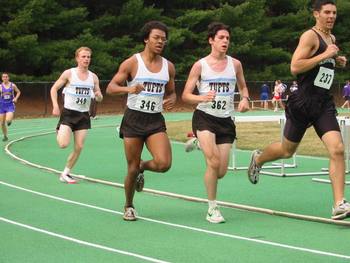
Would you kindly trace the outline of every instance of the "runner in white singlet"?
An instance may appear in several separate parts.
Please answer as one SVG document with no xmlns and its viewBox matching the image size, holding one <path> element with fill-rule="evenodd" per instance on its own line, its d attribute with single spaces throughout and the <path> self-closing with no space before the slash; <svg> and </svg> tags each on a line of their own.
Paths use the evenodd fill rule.
<svg viewBox="0 0 350 263">
<path fill-rule="evenodd" d="M 142 30 L 144 44 L 145 46 L 143 51 L 125 60 L 120 66 L 117 73 L 107 87 L 107 93 L 113 95 L 119 95 L 128 94 L 127 107 L 120 128 L 120 137 L 124 139 L 124 145 L 128 168 L 124 183 L 125 193 L 126 198 L 125 205 L 124 220 L 133 221 L 137 219 L 137 215 L 133 202 L 135 190 L 141 192 L 144 184 L 143 170 L 147 170 L 157 172 L 166 172 L 171 166 L 172 159 L 170 143 L 166 132 L 166 128 L 164 118 L 161 113 L 164 109 L 171 109 L 174 105 L 176 101 L 175 86 L 175 68 L 173 64 L 161 56 L 167 40 L 168 32 L 167 26 L 158 21 L 152 21 L 145 24 Z M 152 155 L 152 159 L 147 161 L 142 161 L 141 156 L 144 144 Z"/>
<path fill-rule="evenodd" d="M 65 168 L 60 177 L 60 182 L 71 183 L 76 183 L 76 180 L 70 176 L 70 172 L 78 159 L 83 147 L 84 142 L 87 134 L 87 130 L 91 128 L 89 113 L 90 102 L 92 97 L 95 97 L 98 102 L 102 101 L 103 97 L 99 85 L 99 80 L 97 75 L 88 70 L 90 64 L 92 52 L 90 48 L 82 47 L 76 50 L 75 55 L 78 67 L 65 70 L 59 78 L 54 84 L 51 89 L 51 98 L 53 106 L 53 110 L 52 112 L 54 116 L 61 116 L 57 128 L 57 141 L 60 148 L 65 148 L 69 145 L 72 132 L 74 133 L 74 150 L 69 156 Z M 61 114 L 59 107 L 57 96 L 58 90 L 62 88 L 64 86 L 64 107 Z"/>
<path fill-rule="evenodd" d="M 230 43 L 230 30 L 228 26 L 218 22 L 214 22 L 208 26 L 208 40 L 211 47 L 211 53 L 194 64 L 189 75 L 181 98 L 186 102 L 198 105 L 193 115 L 192 124 L 193 132 L 198 139 L 206 161 L 207 168 L 204 176 L 204 180 L 207 192 L 209 208 L 206 218 L 210 223 L 221 223 L 225 221 L 218 208 L 216 203 L 216 199 L 218 179 L 224 178 L 227 170 L 231 147 L 236 137 L 235 125 L 232 120 L 232 116 L 234 109 L 234 92 L 236 83 L 242 98 L 238 105 L 238 111 L 243 112 L 249 110 L 249 95 L 240 61 L 227 55 L 227 51 Z M 198 89 L 199 95 L 192 94 L 195 88 L 198 81 L 199 81 Z"/>
</svg>

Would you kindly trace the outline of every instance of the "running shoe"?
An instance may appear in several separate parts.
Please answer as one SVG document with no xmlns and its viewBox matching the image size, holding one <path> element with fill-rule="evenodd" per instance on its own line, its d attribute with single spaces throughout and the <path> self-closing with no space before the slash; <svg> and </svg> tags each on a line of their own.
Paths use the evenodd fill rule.
<svg viewBox="0 0 350 263">
<path fill-rule="evenodd" d="M 137 213 L 134 207 L 126 207 L 125 210 L 123 217 L 124 220 L 127 221 L 136 221 L 137 219 Z"/>
<path fill-rule="evenodd" d="M 68 174 L 67 175 L 61 174 L 59 180 L 64 183 L 73 184 L 75 184 L 77 182 L 73 177 Z"/>
<path fill-rule="evenodd" d="M 350 204 L 345 200 L 343 200 L 338 206 L 334 208 L 333 206 L 332 211 L 332 219 L 335 220 L 340 220 L 344 219 L 348 217 L 350 217 Z"/>
<path fill-rule="evenodd" d="M 221 214 L 217 206 L 213 208 L 209 208 L 207 213 L 206 220 L 210 222 L 211 223 L 224 223 L 225 221 L 225 220 Z"/>
<path fill-rule="evenodd" d="M 185 150 L 186 152 L 190 152 L 196 149 L 200 149 L 199 146 L 199 142 L 197 138 L 195 137 L 194 137 L 190 139 L 185 143 Z"/>
<path fill-rule="evenodd" d="M 6 136 L 4 136 L 2 140 L 3 142 L 8 141 L 8 137 Z"/>
<path fill-rule="evenodd" d="M 143 190 L 144 184 L 144 176 L 143 172 L 140 172 L 136 178 L 135 190 L 138 192 L 141 192 Z"/>
<path fill-rule="evenodd" d="M 254 150 L 251 155 L 251 160 L 248 169 L 248 177 L 249 181 L 253 184 L 257 184 L 259 180 L 259 174 L 261 167 L 256 163 L 256 159 L 261 153 L 261 151 L 259 150 Z"/>
</svg>

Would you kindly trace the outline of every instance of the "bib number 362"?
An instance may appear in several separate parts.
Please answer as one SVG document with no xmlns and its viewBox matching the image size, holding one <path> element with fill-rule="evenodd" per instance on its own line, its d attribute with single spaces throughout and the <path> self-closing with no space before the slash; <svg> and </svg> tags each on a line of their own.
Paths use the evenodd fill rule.
<svg viewBox="0 0 350 263">
<path fill-rule="evenodd" d="M 211 103 L 213 103 L 211 108 L 213 109 L 222 110 L 226 110 L 226 103 L 227 103 L 224 99 L 223 101 L 219 100 L 216 100 Z"/>
</svg>

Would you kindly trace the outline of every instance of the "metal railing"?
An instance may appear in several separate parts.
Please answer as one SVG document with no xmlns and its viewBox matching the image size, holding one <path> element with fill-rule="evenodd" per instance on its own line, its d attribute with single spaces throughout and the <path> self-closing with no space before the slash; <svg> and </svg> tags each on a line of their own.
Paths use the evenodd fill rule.
<svg viewBox="0 0 350 263">
<path fill-rule="evenodd" d="M 15 82 L 21 91 L 21 96 L 16 107 L 16 117 L 31 117 L 50 116 L 51 114 L 52 108 L 50 96 L 50 90 L 54 82 Z M 100 83 L 101 89 L 104 95 L 104 99 L 102 103 L 98 105 L 98 114 L 120 113 L 124 112 L 126 100 L 126 96 L 105 96 L 105 90 L 110 80 L 102 80 Z M 251 100 L 254 102 L 260 101 L 260 87 L 265 83 L 269 85 L 271 92 L 273 89 L 274 81 L 250 81 L 246 83 L 249 88 Z M 341 105 L 343 103 L 342 94 L 343 83 L 338 82 L 333 84 L 332 91 L 337 105 Z M 185 80 L 176 80 L 176 91 L 178 98 L 177 106 L 186 109 L 185 105 L 181 100 L 181 95 L 185 84 Z M 284 82 L 289 87 L 292 82 Z M 62 104 L 62 98 L 58 101 Z M 190 105 L 187 109 L 191 109 Z M 272 96 L 270 93 L 270 99 Z M 62 89 L 60 91 L 61 94 Z"/>
</svg>

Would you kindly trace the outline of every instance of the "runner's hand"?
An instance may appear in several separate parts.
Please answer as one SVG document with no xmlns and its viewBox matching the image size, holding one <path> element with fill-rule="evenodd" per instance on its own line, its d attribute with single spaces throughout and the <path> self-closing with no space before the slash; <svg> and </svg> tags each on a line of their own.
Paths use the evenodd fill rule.
<svg viewBox="0 0 350 263">
<path fill-rule="evenodd" d="M 144 90 L 144 89 L 143 85 L 142 85 L 138 83 L 139 84 L 137 84 L 134 86 L 130 87 L 130 89 L 129 93 L 134 94 L 138 94 Z"/>
<path fill-rule="evenodd" d="M 60 116 L 60 111 L 59 107 L 53 107 L 52 114 L 55 116 Z"/>
<path fill-rule="evenodd" d="M 336 59 L 336 64 L 340 67 L 345 67 L 347 62 L 347 60 L 345 56 L 338 56 L 334 59 Z"/>
</svg>

